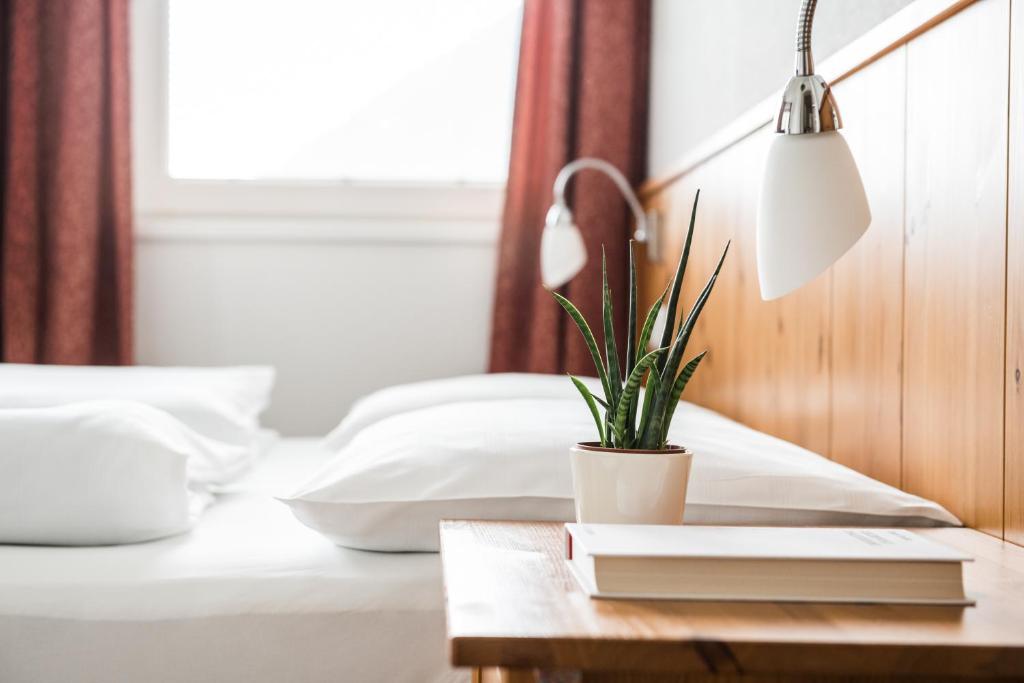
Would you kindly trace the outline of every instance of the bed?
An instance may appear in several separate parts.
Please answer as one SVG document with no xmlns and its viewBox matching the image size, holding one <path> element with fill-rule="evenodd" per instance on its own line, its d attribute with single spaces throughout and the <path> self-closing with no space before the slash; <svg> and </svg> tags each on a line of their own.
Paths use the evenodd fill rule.
<svg viewBox="0 0 1024 683">
<path fill-rule="evenodd" d="M 439 557 L 432 553 L 378 553 L 341 548 L 297 521 L 286 506 L 271 497 L 306 478 L 329 454 L 313 440 L 283 440 L 247 476 L 224 491 L 190 533 L 147 543 L 91 548 L 0 546 L 0 680 L 47 681 L 374 681 L 467 681 L 469 675 L 451 670 L 446 663 L 445 630 Z"/>
</svg>

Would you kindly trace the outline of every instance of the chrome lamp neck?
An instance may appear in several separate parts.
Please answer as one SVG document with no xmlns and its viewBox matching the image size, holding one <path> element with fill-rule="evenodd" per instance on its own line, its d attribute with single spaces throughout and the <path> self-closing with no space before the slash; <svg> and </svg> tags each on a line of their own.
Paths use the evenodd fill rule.
<svg viewBox="0 0 1024 683">
<path fill-rule="evenodd" d="M 817 0 L 803 0 L 798 14 L 796 46 L 795 74 L 784 89 L 781 107 L 776 122 L 776 132 L 790 135 L 811 134 L 837 130 L 842 127 L 841 118 L 829 85 L 822 77 L 814 73 L 814 63 L 811 45 L 813 22 Z"/>
</svg>

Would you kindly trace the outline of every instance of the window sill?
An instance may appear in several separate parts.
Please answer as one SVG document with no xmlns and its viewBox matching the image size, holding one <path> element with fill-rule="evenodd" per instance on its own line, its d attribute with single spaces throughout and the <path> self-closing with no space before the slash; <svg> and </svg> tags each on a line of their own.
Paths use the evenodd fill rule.
<svg viewBox="0 0 1024 683">
<path fill-rule="evenodd" d="M 175 180 L 153 174 L 139 174 L 136 179 L 137 206 L 140 213 L 173 216 L 202 215 L 258 216 L 295 216 L 348 218 L 493 220 L 500 217 L 504 201 L 504 185 L 410 184 L 401 185 L 330 182 L 189 181 Z"/>
<path fill-rule="evenodd" d="M 423 218 L 398 219 L 291 216 L 260 217 L 233 215 L 196 215 L 180 216 L 143 213 L 136 216 L 136 240 L 141 243 L 281 243 L 294 244 L 317 243 L 338 243 L 376 245 L 452 245 L 490 247 L 496 245 L 500 227 L 498 219 L 482 220 Z"/>
</svg>

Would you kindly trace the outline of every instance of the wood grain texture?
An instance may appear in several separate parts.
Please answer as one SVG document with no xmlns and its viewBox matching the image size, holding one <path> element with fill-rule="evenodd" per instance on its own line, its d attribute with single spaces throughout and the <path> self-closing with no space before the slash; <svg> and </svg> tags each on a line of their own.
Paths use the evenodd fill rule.
<svg viewBox="0 0 1024 683">
<path fill-rule="evenodd" d="M 684 289 L 690 302 L 725 239 L 733 239 L 733 251 L 693 341 L 693 350 L 711 350 L 684 396 L 759 429 L 797 443 L 886 482 L 939 501 L 970 526 L 1024 542 L 1024 385 L 1016 372 L 1024 363 L 1024 173 L 1012 166 L 1024 157 L 1024 139 L 1022 0 L 1013 0 L 1014 60 L 1010 59 L 1011 0 L 988 0 L 972 3 L 913 3 L 899 25 L 917 27 L 901 35 L 887 28 L 867 43 L 885 48 L 867 55 L 855 44 L 842 59 L 858 67 L 835 87 L 847 137 L 857 157 L 875 218 L 863 240 L 819 280 L 776 302 L 760 302 L 754 258 L 754 216 L 769 128 L 750 133 L 748 119 L 670 182 L 648 185 L 648 205 L 661 207 L 668 236 L 665 262 L 642 272 L 641 287 L 650 298 L 660 291 L 679 248 L 694 190 L 703 189 L 691 276 Z M 1007 117 L 1011 86 L 1015 108 Z M 1008 118 L 1015 125 L 1011 151 Z M 908 18 L 931 18 L 919 25 Z"/>
<path fill-rule="evenodd" d="M 1007 232 L 1007 270 L 1005 394 L 1005 537 L 1024 546 L 1024 66 L 1024 8 L 1024 0 L 1014 0 L 1011 12 L 1011 65 L 1018 65 L 1011 69 L 1010 107 L 1008 211 Z"/>
<path fill-rule="evenodd" d="M 960 516 L 966 524 L 1001 537 L 1003 520 L 1003 391 L 1005 293 L 1007 104 L 1009 0 L 987 0 L 970 6 L 954 18 L 919 37 L 907 45 L 907 144 L 905 282 L 904 292 L 903 485 L 907 490 L 938 501 Z M 985 106 L 979 107 L 967 92 L 985 92 Z"/>
<path fill-rule="evenodd" d="M 882 22 L 817 65 L 817 71 L 829 83 L 835 86 L 881 58 L 961 11 L 977 0 L 916 0 Z M 782 90 L 761 101 L 706 139 L 667 170 L 646 180 L 641 189 L 641 196 L 647 198 L 659 192 L 732 145 L 739 139 L 773 121 L 777 115 Z"/>
<path fill-rule="evenodd" d="M 646 299 L 655 298 L 665 285 L 681 249 L 695 191 L 702 190 L 695 232 L 681 303 L 684 316 L 715 266 L 727 241 L 733 243 L 714 291 L 698 323 L 687 351 L 691 356 L 708 347 L 711 351 L 688 386 L 685 397 L 755 427 L 817 451 L 826 452 L 829 444 L 828 420 L 829 372 L 828 364 L 829 284 L 827 275 L 791 296 L 771 302 L 761 301 L 757 280 L 755 238 L 755 217 L 760 175 L 771 134 L 767 126 L 744 139 L 657 196 L 664 207 L 669 256 L 655 274 L 644 270 Z"/>
<path fill-rule="evenodd" d="M 837 101 L 841 103 L 845 136 L 861 172 L 872 213 L 870 229 L 832 269 L 831 439 L 828 454 L 833 460 L 899 488 L 901 481 L 901 452 L 903 277 L 904 128 L 906 76 L 906 47 L 901 48 L 847 80 L 835 89 Z"/>
<path fill-rule="evenodd" d="M 978 602 L 975 608 L 920 606 L 592 600 L 582 592 L 563 561 L 564 528 L 556 523 L 446 521 L 441 525 L 441 546 L 447 599 L 448 633 L 452 663 L 457 666 L 696 675 L 695 680 L 783 680 L 821 681 L 830 676 L 893 678 L 910 674 L 922 677 L 1024 677 L 1024 550 L 969 529 L 924 529 L 924 535 L 972 554 L 977 560 L 965 566 L 965 589 Z"/>
<path fill-rule="evenodd" d="M 567 671 L 547 672 L 539 670 L 513 670 L 494 668 L 488 670 L 473 683 L 967 683 L 981 680 L 1004 683 L 1020 683 L 1018 678 L 936 677 L 928 677 L 925 681 L 917 677 L 891 676 L 833 676 L 721 674 L 707 673 L 668 673 L 601 671 Z"/>
</svg>

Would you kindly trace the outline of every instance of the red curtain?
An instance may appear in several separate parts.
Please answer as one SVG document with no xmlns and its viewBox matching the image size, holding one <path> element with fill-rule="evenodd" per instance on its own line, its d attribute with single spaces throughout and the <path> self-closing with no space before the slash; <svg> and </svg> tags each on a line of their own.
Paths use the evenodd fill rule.
<svg viewBox="0 0 1024 683">
<path fill-rule="evenodd" d="M 5 361 L 39 363 L 120 364 L 132 361 L 132 239 L 129 119 L 128 0 L 3 0 L 0 4 L 0 138 L 3 169 L 0 191 L 0 358 Z"/>
<path fill-rule="evenodd" d="M 643 180 L 646 162 L 646 128 L 651 7 L 649 0 L 525 0 L 510 166 L 500 245 L 490 359 L 490 371 L 567 372 L 594 375 L 593 363 L 576 329 L 539 282 L 539 248 L 545 214 L 552 201 L 551 186 L 558 171 L 566 162 L 581 156 L 599 157 L 613 163 L 636 184 Z M 629 211 L 610 179 L 591 171 L 583 171 L 570 181 L 570 205 L 588 246 L 588 265 L 563 290 L 589 320 L 596 335 L 600 335 L 601 290 L 600 273 L 602 243 L 607 251 L 610 285 L 615 295 L 616 330 L 622 329 L 626 316 L 625 288 L 628 275 L 628 241 L 632 228 Z"/>
</svg>

